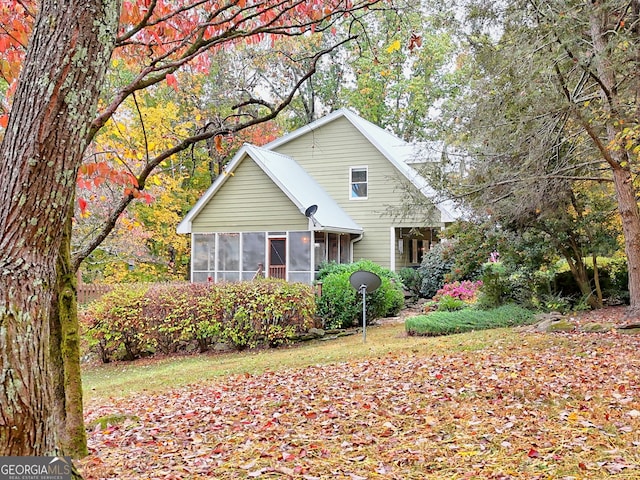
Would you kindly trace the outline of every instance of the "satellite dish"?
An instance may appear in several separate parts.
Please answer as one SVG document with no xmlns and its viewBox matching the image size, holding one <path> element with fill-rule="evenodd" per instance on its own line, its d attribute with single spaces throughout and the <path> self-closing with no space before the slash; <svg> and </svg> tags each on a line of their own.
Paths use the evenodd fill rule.
<svg viewBox="0 0 640 480">
<path fill-rule="evenodd" d="M 310 206 L 305 210 L 305 216 L 311 219 L 313 223 L 313 226 L 316 227 L 317 225 L 316 219 L 315 219 L 314 215 L 317 211 L 319 207 L 315 204 L 314 204 Z"/>
<path fill-rule="evenodd" d="M 381 280 L 379 276 L 374 273 L 367 271 L 363 270 L 359 270 L 352 273 L 349 279 L 350 283 L 354 289 L 360 291 L 364 288 L 366 293 L 370 293 L 374 291 L 381 286 Z"/>
<path fill-rule="evenodd" d="M 310 218 L 317 212 L 318 208 L 318 206 L 314 204 L 314 205 L 309 206 L 305 211 L 305 216 L 309 218 Z"/>
<path fill-rule="evenodd" d="M 374 273 L 363 270 L 359 270 L 351 273 L 349 280 L 352 287 L 362 294 L 363 300 L 362 316 L 363 328 L 363 343 L 366 343 L 366 293 L 371 293 L 381 286 L 381 278 Z"/>
</svg>

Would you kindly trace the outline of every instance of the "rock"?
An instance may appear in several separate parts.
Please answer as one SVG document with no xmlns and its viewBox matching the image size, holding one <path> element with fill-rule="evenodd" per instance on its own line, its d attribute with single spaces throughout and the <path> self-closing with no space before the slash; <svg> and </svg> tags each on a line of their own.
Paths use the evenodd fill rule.
<svg viewBox="0 0 640 480">
<path fill-rule="evenodd" d="M 557 316 L 550 314 L 546 314 L 541 317 L 545 318 L 535 326 L 535 330 L 541 332 L 565 332 L 572 331 L 576 328 L 575 324 L 561 316 L 558 318 Z"/>
<path fill-rule="evenodd" d="M 584 324 L 580 327 L 580 331 L 588 333 L 595 333 L 608 332 L 614 328 L 614 324 L 610 323 L 605 323 L 592 322 Z"/>
<path fill-rule="evenodd" d="M 570 321 L 566 319 L 560 319 L 562 320 L 552 321 L 548 327 L 547 332 L 567 332 L 575 330 L 576 325 Z"/>
<path fill-rule="evenodd" d="M 219 342 L 214 344 L 212 350 L 215 352 L 226 352 L 234 350 L 234 348 L 229 344 L 225 342 Z"/>
<path fill-rule="evenodd" d="M 323 329 L 317 328 L 312 328 L 308 330 L 308 334 L 313 336 L 317 338 L 322 337 L 325 335 L 325 331 Z"/>
</svg>

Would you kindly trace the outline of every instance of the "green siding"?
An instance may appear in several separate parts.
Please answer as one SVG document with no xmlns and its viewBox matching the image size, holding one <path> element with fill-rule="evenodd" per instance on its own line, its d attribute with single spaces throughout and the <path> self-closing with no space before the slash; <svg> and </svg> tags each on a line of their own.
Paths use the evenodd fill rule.
<svg viewBox="0 0 640 480">
<path fill-rule="evenodd" d="M 339 118 L 317 129 L 280 146 L 275 150 L 295 159 L 364 230 L 364 238 L 354 244 L 353 259 L 367 258 L 386 267 L 391 266 L 390 251 L 390 227 L 409 227 L 417 225 L 439 227 L 439 222 L 425 221 L 426 213 L 402 220 L 395 219 L 388 213 L 389 207 L 400 208 L 409 181 L 345 118 Z M 368 166 L 368 200 L 350 200 L 350 167 Z M 410 184 L 409 188 L 416 190 Z"/>
<path fill-rule="evenodd" d="M 308 230 L 308 220 L 293 203 L 250 158 L 245 157 L 239 164 L 234 173 L 220 188 L 200 212 L 193 220 L 192 229 L 193 233 L 228 232 L 264 231 Z"/>
</svg>

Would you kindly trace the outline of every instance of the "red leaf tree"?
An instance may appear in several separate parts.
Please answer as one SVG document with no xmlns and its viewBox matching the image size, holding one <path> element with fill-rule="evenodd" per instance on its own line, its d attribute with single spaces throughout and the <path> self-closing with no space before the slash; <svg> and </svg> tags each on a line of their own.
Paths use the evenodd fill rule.
<svg viewBox="0 0 640 480">
<path fill-rule="evenodd" d="M 71 223 L 77 175 L 87 146 L 128 97 L 163 82 L 179 89 L 178 72 L 188 66 L 194 71 L 205 71 L 221 49 L 231 49 L 242 43 L 265 44 L 280 36 L 292 36 L 331 31 L 340 22 L 365 25 L 357 19 L 381 0 L 198 0 L 177 2 L 168 0 L 123 1 L 108 0 L 5 0 L 0 7 L 0 70 L 8 95 L 0 113 L 0 125 L 6 124 L 0 146 L 0 376 L 0 455 L 51 455 L 60 453 L 83 454 L 83 434 L 74 271 L 84 256 L 105 238 L 117 219 L 138 192 L 144 190 L 146 179 L 163 161 L 197 143 L 230 134 L 276 117 L 291 101 L 300 85 L 312 75 L 321 56 L 354 36 L 350 34 L 306 59 L 308 68 L 288 93 L 274 102 L 248 95 L 238 99 L 234 114 L 226 116 L 145 161 L 94 242 L 72 257 L 70 250 Z M 116 57 L 136 71 L 129 81 L 113 90 L 105 91 L 105 73 Z"/>
</svg>

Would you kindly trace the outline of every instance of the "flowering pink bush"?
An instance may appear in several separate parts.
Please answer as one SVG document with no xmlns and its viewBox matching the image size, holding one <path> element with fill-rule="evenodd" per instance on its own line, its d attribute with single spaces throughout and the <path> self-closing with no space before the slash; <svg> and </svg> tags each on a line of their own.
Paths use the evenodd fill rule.
<svg viewBox="0 0 640 480">
<path fill-rule="evenodd" d="M 468 280 L 463 282 L 457 281 L 446 284 L 439 290 L 433 298 L 434 301 L 438 301 L 444 297 L 447 296 L 461 300 L 468 303 L 473 303 L 476 299 L 478 291 L 482 285 L 482 281 L 477 281 L 473 282 Z"/>
</svg>

